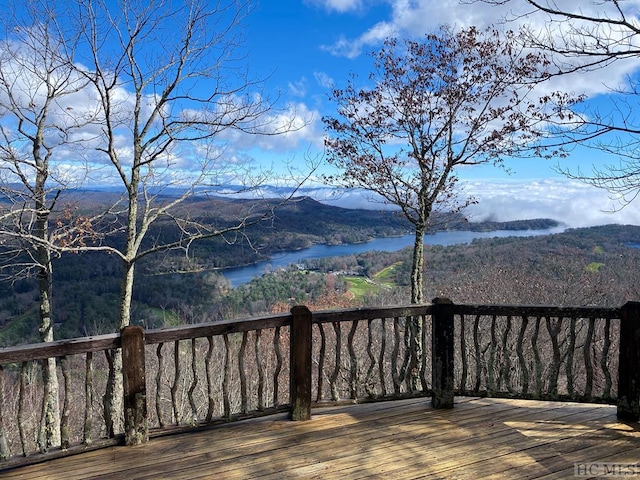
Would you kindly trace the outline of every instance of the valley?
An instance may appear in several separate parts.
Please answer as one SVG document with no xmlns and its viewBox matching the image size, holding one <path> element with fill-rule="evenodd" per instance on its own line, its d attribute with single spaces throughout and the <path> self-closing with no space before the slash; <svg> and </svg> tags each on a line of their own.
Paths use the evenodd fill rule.
<svg viewBox="0 0 640 480">
<path fill-rule="evenodd" d="M 217 238 L 201 241 L 191 249 L 189 259 L 179 252 L 169 252 L 145 258 L 139 265 L 134 290 L 133 322 L 151 328 L 212 321 L 288 310 L 293 304 L 305 304 L 318 309 L 349 306 L 384 305 L 407 302 L 411 247 L 384 251 L 373 249 L 334 256 L 301 260 L 292 265 L 263 269 L 260 276 L 235 287 L 223 274 L 222 268 L 256 263 L 282 251 L 297 251 L 315 245 L 361 244 L 374 238 L 397 237 L 409 231 L 398 217 L 387 211 L 352 210 L 332 207 L 304 198 L 278 209 L 270 221 L 247 229 L 242 239 L 232 242 Z M 485 238 L 452 245 L 426 245 L 426 297 L 447 296 L 459 302 L 587 305 L 615 305 L 638 297 L 640 250 L 629 245 L 640 242 L 640 227 L 610 225 L 525 237 L 528 228 L 541 230 L 562 227 L 549 220 L 535 220 L 497 224 L 475 224 L 458 220 L 449 224 L 447 233 L 502 231 L 500 239 L 488 233 Z M 68 338 L 112 332 L 117 322 L 122 264 L 114 256 L 95 253 L 64 255 L 54 261 L 53 305 L 56 338 Z M 37 293 L 35 278 L 22 278 L 9 282 L 0 282 L 0 345 L 9 345 L 38 340 Z M 201 212 L 212 212 L 211 206 L 199 205 Z M 156 235 L 174 235 L 169 231 L 155 231 Z"/>
</svg>

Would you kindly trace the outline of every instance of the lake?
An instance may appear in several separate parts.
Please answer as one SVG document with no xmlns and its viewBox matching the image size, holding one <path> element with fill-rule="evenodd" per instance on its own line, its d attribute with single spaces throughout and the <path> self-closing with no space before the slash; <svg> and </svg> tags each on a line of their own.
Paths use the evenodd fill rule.
<svg viewBox="0 0 640 480">
<path fill-rule="evenodd" d="M 248 266 L 223 269 L 218 271 L 235 287 L 245 284 L 269 271 L 305 261 L 309 259 L 340 256 L 363 253 L 369 251 L 381 251 L 390 252 L 400 250 L 406 247 L 413 246 L 414 234 L 397 237 L 376 238 L 366 243 L 335 245 L 318 244 L 302 250 L 280 252 L 273 255 L 270 259 Z M 556 227 L 551 229 L 536 230 L 476 232 L 466 231 L 447 231 L 435 233 L 425 236 L 425 245 L 449 245 L 469 243 L 475 239 L 483 238 L 526 237 L 552 234 L 564 231 L 566 227 Z"/>
</svg>

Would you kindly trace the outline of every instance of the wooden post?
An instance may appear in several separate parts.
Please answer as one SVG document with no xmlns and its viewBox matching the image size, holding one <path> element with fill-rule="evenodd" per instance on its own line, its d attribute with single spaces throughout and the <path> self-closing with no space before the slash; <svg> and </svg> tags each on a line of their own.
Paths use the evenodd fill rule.
<svg viewBox="0 0 640 480">
<path fill-rule="evenodd" d="M 620 340 L 618 375 L 617 416 L 624 421 L 640 421 L 640 302 L 629 302 L 622 306 L 621 313 Z"/>
<path fill-rule="evenodd" d="M 454 325 L 453 302 L 446 298 L 433 298 L 432 337 L 432 386 L 433 390 L 432 403 L 433 407 L 441 409 L 454 408 Z"/>
<path fill-rule="evenodd" d="M 291 407 L 290 418 L 295 421 L 311 420 L 311 376 L 312 366 L 311 361 L 312 339 L 312 314 L 306 306 L 295 306 L 290 310 L 293 316 L 290 337 L 290 385 Z"/>
<path fill-rule="evenodd" d="M 125 439 L 126 445 L 135 445 L 148 442 L 148 428 L 146 394 L 145 353 L 144 330 L 139 326 L 127 326 L 122 329 L 121 337 L 123 372 Z"/>
</svg>

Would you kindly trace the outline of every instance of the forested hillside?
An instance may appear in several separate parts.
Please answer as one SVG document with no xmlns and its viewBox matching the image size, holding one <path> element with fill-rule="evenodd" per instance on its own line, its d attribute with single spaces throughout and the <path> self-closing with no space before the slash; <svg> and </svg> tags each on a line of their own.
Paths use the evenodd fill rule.
<svg viewBox="0 0 640 480">
<path fill-rule="evenodd" d="M 618 305 L 626 301 L 640 298 L 640 250 L 631 245 L 640 243 L 640 227 L 611 225 L 591 228 L 569 230 L 564 233 L 537 237 L 514 237 L 477 240 L 467 245 L 426 247 L 427 298 L 444 295 L 457 302 L 488 303 L 590 305 Z M 365 254 L 310 261 L 302 270 L 299 266 L 270 273 L 239 288 L 231 289 L 225 278 L 215 271 L 186 273 L 158 274 L 150 261 L 143 268 L 135 289 L 135 322 L 151 327 L 208 321 L 286 310 L 291 304 L 305 303 L 315 308 L 400 303 L 407 302 L 408 273 L 411 257 L 410 248 L 393 253 L 369 252 Z M 62 338 L 113 331 L 117 315 L 120 265 L 113 257 L 106 255 L 76 255 L 56 261 L 54 301 L 57 336 Z M 33 280 L 22 280 L 14 283 L 0 282 L 0 342 L 5 345 L 37 339 L 37 290 Z"/>
<path fill-rule="evenodd" d="M 515 237 L 476 240 L 467 245 L 441 246 L 426 246 L 426 276 L 427 298 L 444 295 L 457 302 L 486 303 L 589 305 L 615 305 L 640 297 L 640 249 L 634 247 L 640 240 L 640 227 L 632 226 L 608 225 L 589 228 L 571 229 L 559 234 L 523 238 Z M 309 266 L 324 272 L 343 269 L 356 270 L 375 281 L 376 275 L 383 271 L 381 286 L 392 284 L 399 286 L 407 284 L 409 253 L 407 250 L 391 254 L 376 252 L 350 258 L 316 260 Z M 378 301 L 390 302 L 402 300 L 398 297 L 401 288 L 371 289 Z"/>
</svg>

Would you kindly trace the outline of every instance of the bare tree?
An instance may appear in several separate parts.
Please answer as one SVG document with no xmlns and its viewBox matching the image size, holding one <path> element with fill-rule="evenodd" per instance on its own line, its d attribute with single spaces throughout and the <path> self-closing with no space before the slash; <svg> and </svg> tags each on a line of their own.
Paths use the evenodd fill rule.
<svg viewBox="0 0 640 480">
<path fill-rule="evenodd" d="M 353 78 L 344 89 L 335 89 L 332 96 L 338 107 L 338 117 L 326 117 L 328 160 L 342 171 L 339 178 L 349 186 L 357 186 L 378 194 L 388 203 L 397 206 L 414 227 L 415 237 L 411 274 L 411 303 L 423 303 L 424 239 L 436 210 L 453 211 L 462 209 L 473 200 L 463 197 L 456 172 L 460 167 L 484 164 L 501 165 L 503 158 L 520 154 L 526 149 L 540 147 L 544 140 L 546 124 L 553 114 L 552 103 L 570 101 L 564 94 L 550 94 L 537 98 L 532 91 L 537 83 L 546 77 L 547 58 L 542 54 L 519 47 L 513 32 L 502 34 L 493 29 L 482 31 L 472 28 L 456 32 L 445 26 L 419 42 L 388 39 L 381 50 L 373 54 L 375 69 L 369 79 L 373 85 L 358 88 Z M 419 368 L 421 352 L 421 324 L 416 318 L 411 329 L 412 351 L 416 352 L 412 368 Z"/>
<path fill-rule="evenodd" d="M 470 0 L 499 5 L 513 4 L 530 7 L 528 12 L 517 15 L 513 13 L 505 20 L 518 21 L 534 12 L 543 14 L 546 21 L 543 29 L 527 28 L 522 37 L 522 41 L 530 46 L 553 53 L 555 66 L 554 75 L 578 75 L 612 66 L 616 62 L 628 61 L 635 62 L 640 55 L 640 26 L 637 21 L 636 7 L 633 3 L 616 0 L 603 0 L 581 8 L 550 0 Z M 640 154 L 639 147 L 640 123 L 636 115 L 640 90 L 637 77 L 629 72 L 624 85 L 609 85 L 608 106 L 603 108 L 603 102 L 599 102 L 596 108 L 583 109 L 582 114 L 574 115 L 570 122 L 562 122 L 558 127 L 558 132 L 564 131 L 564 143 L 569 144 L 578 144 L 601 151 L 618 159 L 602 167 L 593 167 L 591 172 L 575 171 L 560 169 L 566 176 L 609 191 L 625 206 L 640 194 Z M 636 66 L 630 63 L 630 67 L 635 71 Z"/>
<path fill-rule="evenodd" d="M 290 131 L 294 127 L 288 123 L 270 124 L 268 114 L 274 106 L 257 91 L 260 85 L 245 72 L 244 58 L 239 50 L 241 21 L 250 9 L 246 2 L 231 0 L 213 3 L 203 0 L 138 2 L 127 0 L 116 2 L 81 0 L 77 22 L 83 33 L 82 42 L 89 54 L 78 62 L 86 79 L 90 82 L 103 116 L 100 120 L 101 138 L 95 148 L 95 162 L 105 162 L 109 176 L 118 180 L 125 192 L 121 211 L 112 211 L 122 222 L 125 244 L 112 252 L 122 259 L 124 268 L 120 302 L 120 328 L 130 324 L 135 265 L 145 256 L 162 251 L 179 248 L 187 252 L 193 241 L 207 237 L 240 235 L 247 224 L 264 218 L 267 213 L 239 212 L 236 218 L 220 225 L 207 223 L 207 214 L 192 214 L 186 199 L 217 192 L 222 185 L 237 191 L 256 188 L 268 176 L 268 172 L 261 173 L 254 165 L 243 164 L 225 151 L 234 134 L 252 134 L 273 135 Z M 181 233 L 175 238 L 167 239 L 158 234 L 147 240 L 153 224 L 161 231 L 166 221 Z M 115 404 L 109 411 L 118 412 L 121 394 L 117 389 L 104 399 Z M 113 360 L 116 373 L 120 368 L 120 353 L 115 351 Z"/>
<path fill-rule="evenodd" d="M 243 237 L 245 227 L 269 216 L 277 201 L 244 211 L 239 207 L 234 216 L 215 223 L 213 213 L 195 209 L 200 203 L 187 201 L 231 191 L 235 193 L 256 189 L 270 175 L 228 148 L 235 141 L 251 134 L 274 135 L 291 132 L 300 121 L 291 115 L 269 115 L 275 106 L 259 92 L 261 83 L 247 75 L 240 46 L 241 20 L 250 10 L 248 3 L 232 0 L 212 3 L 198 0 L 145 2 L 124 0 L 113 2 L 98 0 L 80 0 L 70 9 L 65 9 L 66 2 L 34 2 L 33 24 L 39 25 L 38 16 L 55 22 L 57 43 L 48 54 L 64 61 L 65 75 L 55 70 L 49 72 L 53 86 L 49 91 L 49 104 L 61 106 L 65 94 L 77 93 L 76 104 L 89 105 L 93 115 L 82 122 L 70 115 L 67 124 L 41 123 L 58 133 L 59 145 L 67 147 L 67 157 L 43 157 L 43 163 L 29 159 L 35 171 L 44 175 L 41 188 L 48 196 L 54 188 L 53 198 L 43 196 L 32 210 L 36 219 L 48 220 L 59 197 L 52 174 L 65 160 L 72 166 L 81 166 L 87 182 L 117 185 L 123 196 L 91 219 L 72 220 L 63 214 L 56 218 L 56 225 L 69 227 L 59 243 L 45 233 L 30 236 L 46 256 L 67 251 L 103 251 L 119 257 L 124 267 L 121 287 L 119 328 L 130 325 L 135 267 L 142 258 L 155 253 L 181 248 L 187 255 L 194 240 L 222 235 L 229 243 Z M 121 431 L 122 409 L 121 352 L 115 351 L 109 356 L 113 374 L 104 399 L 108 433 L 112 435 Z M 97 236 L 98 227 L 107 235 L 115 235 L 116 241 L 82 243 L 88 235 Z M 46 149 L 39 131 L 33 130 L 32 143 Z M 4 88 L 12 94 L 23 89 L 8 80 Z M 36 112 L 33 123 L 36 130 L 42 115 Z M 5 153 L 9 160 L 15 151 L 9 144 Z M 75 112 L 75 106 L 65 105 L 61 112 Z M 82 139 L 80 148 L 72 148 L 75 137 Z M 4 129 L 5 140 L 12 140 L 12 131 Z M 50 273 L 50 263 L 38 260 Z M 26 71 L 23 78 L 33 78 L 32 72 Z M 22 159 L 7 164 L 21 166 Z M 21 174 L 16 166 L 11 173 Z"/>
<path fill-rule="evenodd" d="M 18 16 L 6 11 L 3 20 L 5 32 L 11 32 L 0 44 L 0 193 L 3 197 L 0 212 L 0 233 L 2 244 L 0 272 L 10 279 L 33 275 L 38 280 L 40 332 L 42 342 L 54 341 L 52 306 L 52 257 L 64 250 L 72 250 L 84 244 L 87 236 L 93 236 L 90 219 L 78 215 L 71 206 L 62 202 L 61 193 L 80 179 L 82 175 L 69 176 L 58 162 L 82 144 L 74 135 L 92 121 L 96 114 L 91 108 L 73 109 L 72 97 L 87 85 L 87 81 L 76 73 L 71 64 L 74 42 L 65 38 L 61 28 L 45 4 L 26 3 Z M 43 360 L 44 399 L 39 444 L 42 451 L 60 443 L 58 389 L 55 359 Z M 76 173 L 82 170 L 82 165 L 77 165 Z"/>
</svg>

